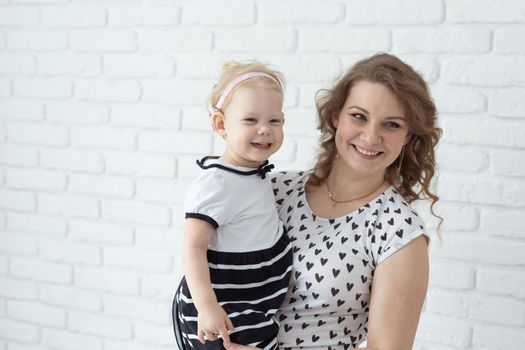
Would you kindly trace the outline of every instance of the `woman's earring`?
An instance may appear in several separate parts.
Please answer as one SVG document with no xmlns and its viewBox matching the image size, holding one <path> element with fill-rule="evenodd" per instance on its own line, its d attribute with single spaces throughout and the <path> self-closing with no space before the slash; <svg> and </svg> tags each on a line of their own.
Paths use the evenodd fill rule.
<svg viewBox="0 0 525 350">
<path fill-rule="evenodd" d="M 404 154 L 405 145 L 404 147 L 403 145 L 399 158 L 398 167 L 397 165 L 398 174 L 401 175 L 401 170 Z"/>
</svg>

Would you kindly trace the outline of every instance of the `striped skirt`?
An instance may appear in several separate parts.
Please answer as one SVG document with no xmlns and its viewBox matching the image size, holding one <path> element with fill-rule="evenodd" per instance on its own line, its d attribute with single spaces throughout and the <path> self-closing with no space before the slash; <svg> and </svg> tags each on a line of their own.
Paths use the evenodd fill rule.
<svg viewBox="0 0 525 350">
<path fill-rule="evenodd" d="M 227 253 L 208 250 L 207 254 L 210 271 L 211 282 L 220 306 L 226 311 L 236 330 L 230 333 L 230 340 L 236 343 L 253 346 L 269 350 L 278 348 L 276 338 L 279 326 L 275 314 L 281 305 L 287 292 L 293 262 L 291 244 L 287 235 L 283 234 L 275 245 L 267 249 L 257 251 L 237 253 Z M 223 349 L 222 340 L 208 341 L 204 345 L 199 342 L 197 335 L 197 312 L 195 308 L 185 278 L 180 284 L 174 298 L 172 314 L 176 340 L 180 350 L 202 349 Z"/>
</svg>

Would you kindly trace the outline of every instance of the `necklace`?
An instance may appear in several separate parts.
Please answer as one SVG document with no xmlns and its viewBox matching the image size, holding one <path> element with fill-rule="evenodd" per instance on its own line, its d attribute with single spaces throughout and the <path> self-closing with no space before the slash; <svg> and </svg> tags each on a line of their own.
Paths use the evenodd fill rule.
<svg viewBox="0 0 525 350">
<path fill-rule="evenodd" d="M 384 180 L 381 181 L 377 187 L 376 187 L 371 191 L 364 195 L 359 197 L 341 201 L 334 199 L 332 194 L 328 183 L 328 178 L 326 181 L 326 185 L 329 199 L 332 201 L 332 207 L 334 207 L 335 208 L 337 204 L 346 203 L 356 201 L 367 197 L 376 191 L 383 185 L 384 181 Z"/>
</svg>

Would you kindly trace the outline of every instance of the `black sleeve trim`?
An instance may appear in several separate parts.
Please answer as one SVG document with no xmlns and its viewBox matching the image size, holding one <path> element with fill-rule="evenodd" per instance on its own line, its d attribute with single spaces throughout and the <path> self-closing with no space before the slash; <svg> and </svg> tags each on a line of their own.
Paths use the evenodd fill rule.
<svg viewBox="0 0 525 350">
<path fill-rule="evenodd" d="M 214 229 L 217 229 L 219 226 L 217 222 L 212 218 L 206 215 L 201 214 L 197 213 L 186 213 L 185 216 L 186 219 L 190 218 L 199 219 L 207 222 L 212 225 Z"/>
</svg>

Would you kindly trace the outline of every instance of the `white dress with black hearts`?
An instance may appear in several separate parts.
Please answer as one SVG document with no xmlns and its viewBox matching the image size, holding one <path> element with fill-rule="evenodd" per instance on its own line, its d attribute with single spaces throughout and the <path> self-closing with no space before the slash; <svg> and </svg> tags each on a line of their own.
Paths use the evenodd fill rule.
<svg viewBox="0 0 525 350">
<path fill-rule="evenodd" d="M 309 172 L 284 172 L 271 176 L 280 218 L 284 223 L 293 246 L 293 269 L 288 291 L 283 304 L 277 316 L 281 322 L 278 337 L 280 349 L 306 349 L 310 350 L 323 349 L 353 349 L 366 339 L 371 288 L 374 271 L 379 264 L 415 238 L 426 234 L 422 220 L 415 211 L 392 186 L 364 206 L 344 216 L 334 219 L 326 219 L 315 215 L 309 207 L 305 195 L 304 185 L 309 176 Z"/>
</svg>

